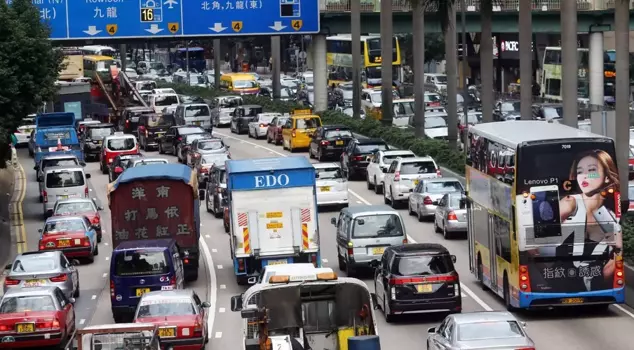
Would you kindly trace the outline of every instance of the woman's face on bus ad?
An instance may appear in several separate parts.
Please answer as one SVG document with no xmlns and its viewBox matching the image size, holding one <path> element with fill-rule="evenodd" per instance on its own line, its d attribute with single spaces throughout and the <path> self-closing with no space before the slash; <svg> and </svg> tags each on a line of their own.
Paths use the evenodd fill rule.
<svg viewBox="0 0 634 350">
<path fill-rule="evenodd" d="M 577 174 L 576 179 L 581 191 L 585 194 L 600 188 L 606 181 L 605 170 L 596 158 L 591 156 L 586 156 L 579 160 L 577 167 Z"/>
</svg>

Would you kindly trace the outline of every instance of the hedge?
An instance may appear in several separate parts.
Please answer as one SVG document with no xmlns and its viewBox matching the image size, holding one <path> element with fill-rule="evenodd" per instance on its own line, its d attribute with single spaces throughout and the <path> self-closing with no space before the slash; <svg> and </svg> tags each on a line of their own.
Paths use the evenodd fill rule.
<svg viewBox="0 0 634 350">
<path fill-rule="evenodd" d="M 432 157 L 442 166 L 449 169 L 458 174 L 464 175 L 465 169 L 464 153 L 450 149 L 446 141 L 416 138 L 412 130 L 389 127 L 383 126 L 379 121 L 368 119 L 354 119 L 343 113 L 329 110 L 318 113 L 321 117 L 324 124 L 335 124 L 348 126 L 354 132 L 373 138 L 381 138 L 390 144 L 402 149 L 409 149 L 419 155 L 427 155 Z M 261 105 L 265 112 L 289 113 L 296 109 L 306 108 L 292 102 L 280 101 L 258 96 L 244 95 L 245 104 L 254 104 Z M 166 84 L 161 87 L 171 87 L 179 94 L 202 97 L 204 99 L 211 99 L 220 95 L 226 95 L 228 92 L 212 89 L 176 84 Z"/>
</svg>

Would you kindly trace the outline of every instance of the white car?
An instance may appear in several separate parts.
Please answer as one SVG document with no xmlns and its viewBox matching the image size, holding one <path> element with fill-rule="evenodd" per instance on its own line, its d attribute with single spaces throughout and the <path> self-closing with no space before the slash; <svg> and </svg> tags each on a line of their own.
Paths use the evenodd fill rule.
<svg viewBox="0 0 634 350">
<path fill-rule="evenodd" d="M 162 113 L 165 108 L 169 107 L 175 111 L 175 109 L 180 103 L 180 99 L 178 95 L 174 93 L 162 93 L 158 94 L 153 94 L 148 97 L 149 101 L 149 107 L 153 109 L 157 113 Z M 161 89 L 154 89 L 157 90 L 163 90 Z"/>
<path fill-rule="evenodd" d="M 339 164 L 335 163 L 314 163 L 313 165 L 316 171 L 316 180 L 317 202 L 317 206 L 336 205 L 347 207 L 349 202 L 348 195 L 348 185 L 347 180 L 343 177 L 343 173 Z"/>
<path fill-rule="evenodd" d="M 384 176 L 393 161 L 398 158 L 411 158 L 416 156 L 411 150 L 384 150 L 377 152 L 373 155 L 366 169 L 367 176 L 366 180 L 368 189 L 374 189 L 376 194 L 382 194 L 383 188 Z"/>
<path fill-rule="evenodd" d="M 23 118 L 21 123 L 14 134 L 17 141 L 17 145 L 23 145 L 28 143 L 31 137 L 31 133 L 36 127 L 34 120 L 36 116 L 35 114 L 31 114 L 24 118 Z"/>
<path fill-rule="evenodd" d="M 326 273 L 335 273 L 331 268 L 317 268 L 311 263 L 295 263 L 291 264 L 271 265 L 265 266 L 257 283 L 260 284 L 269 284 L 272 276 L 279 276 L 278 278 L 286 278 L 281 276 L 288 276 L 288 282 L 296 282 L 313 281 L 317 280 L 317 274 Z"/>
<path fill-rule="evenodd" d="M 248 125 L 248 136 L 257 139 L 267 136 L 268 127 L 270 122 L 277 117 L 282 117 L 282 114 L 278 113 L 259 113 Z"/>
<path fill-rule="evenodd" d="M 410 195 L 421 179 L 427 179 L 441 177 L 441 173 L 439 168 L 433 158 L 429 157 L 411 157 L 409 158 L 398 158 L 392 162 L 384 178 L 384 204 L 390 204 L 395 209 L 399 203 L 408 201 Z"/>
<path fill-rule="evenodd" d="M 426 112 L 425 119 L 424 132 L 427 137 L 432 139 L 436 139 L 445 140 L 448 138 L 448 132 L 447 115 L 442 113 L 438 113 L 428 114 Z"/>
</svg>

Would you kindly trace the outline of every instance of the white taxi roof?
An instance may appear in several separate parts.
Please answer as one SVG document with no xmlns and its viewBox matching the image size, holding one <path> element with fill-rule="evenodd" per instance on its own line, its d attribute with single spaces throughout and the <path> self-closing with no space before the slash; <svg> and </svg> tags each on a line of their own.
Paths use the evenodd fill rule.
<svg viewBox="0 0 634 350">
<path fill-rule="evenodd" d="M 121 139 L 134 138 L 136 141 L 136 137 L 135 136 L 130 134 L 126 134 L 120 131 L 118 131 L 113 134 L 105 137 L 106 140 L 113 139 Z"/>
<path fill-rule="evenodd" d="M 291 282 L 296 281 L 317 280 L 317 274 L 322 273 L 335 272 L 330 268 L 317 268 L 311 263 L 296 263 L 292 264 L 276 265 L 271 265 L 267 266 L 267 274 L 271 273 L 269 277 L 277 275 L 288 275 Z"/>
</svg>

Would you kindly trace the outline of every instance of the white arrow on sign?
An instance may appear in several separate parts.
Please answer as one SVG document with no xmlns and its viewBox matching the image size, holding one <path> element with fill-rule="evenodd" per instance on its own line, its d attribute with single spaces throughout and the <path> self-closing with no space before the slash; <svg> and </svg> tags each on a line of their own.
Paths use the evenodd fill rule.
<svg viewBox="0 0 634 350">
<path fill-rule="evenodd" d="M 144 29 L 148 32 L 154 34 L 156 34 L 164 30 L 164 29 L 158 27 L 158 24 L 152 24 L 150 27 L 150 29 Z"/>
<path fill-rule="evenodd" d="M 209 27 L 209 29 L 217 33 L 224 31 L 228 27 L 223 27 L 221 23 L 216 23 L 215 22 L 214 27 Z"/>
<path fill-rule="evenodd" d="M 91 36 L 93 36 L 102 32 L 102 30 L 98 30 L 97 31 L 96 26 L 89 26 L 88 29 L 83 31 L 85 33 Z"/>
<path fill-rule="evenodd" d="M 273 26 L 269 26 L 269 28 L 274 29 L 272 30 L 278 31 L 282 30 L 287 27 L 285 26 L 283 26 L 281 21 L 276 21 Z"/>
</svg>

